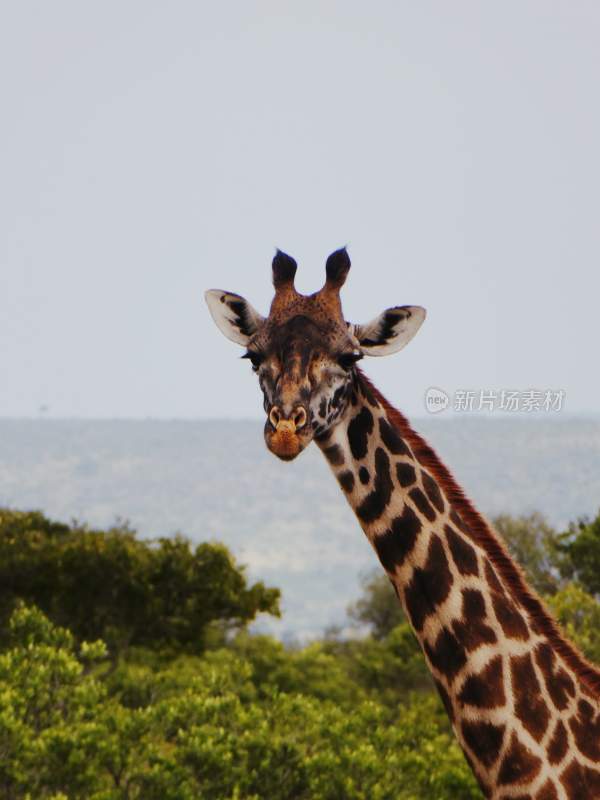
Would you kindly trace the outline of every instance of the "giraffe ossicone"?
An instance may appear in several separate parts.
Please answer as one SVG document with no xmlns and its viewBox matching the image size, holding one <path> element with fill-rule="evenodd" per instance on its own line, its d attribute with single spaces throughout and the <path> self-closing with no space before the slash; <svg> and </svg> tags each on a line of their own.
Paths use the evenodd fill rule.
<svg viewBox="0 0 600 800">
<path fill-rule="evenodd" d="M 245 348 L 264 395 L 265 439 L 268 448 L 284 461 L 294 459 L 313 439 L 323 452 L 359 522 L 391 580 L 415 632 L 458 739 L 486 797 L 502 800 L 516 797 L 537 800 L 590 800 L 600 798 L 600 671 L 588 662 L 564 636 L 489 523 L 479 514 L 434 451 L 360 371 L 356 362 L 366 355 L 381 356 L 399 351 L 414 337 L 425 317 L 425 309 L 411 305 L 389 308 L 365 325 L 345 321 L 339 294 L 350 269 L 349 253 L 342 248 L 327 258 L 325 286 L 308 297 L 295 290 L 296 261 L 278 250 L 272 264 L 275 293 L 268 316 L 264 318 L 239 294 L 210 289 L 205 296 L 215 323 L 228 338 Z"/>
</svg>

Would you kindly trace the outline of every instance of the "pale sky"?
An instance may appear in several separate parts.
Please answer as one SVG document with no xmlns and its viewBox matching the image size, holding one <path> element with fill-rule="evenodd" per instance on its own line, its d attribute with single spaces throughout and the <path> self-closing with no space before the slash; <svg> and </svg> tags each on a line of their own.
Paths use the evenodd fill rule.
<svg viewBox="0 0 600 800">
<path fill-rule="evenodd" d="M 354 264 L 343 295 L 347 319 L 364 322 L 389 305 L 413 303 L 426 306 L 429 318 L 407 349 L 392 358 L 364 360 L 365 368 L 391 400 L 410 414 L 422 414 L 425 388 L 564 389 L 569 413 L 593 412 L 599 409 L 598 310 L 600 288 L 600 5 L 596 2 L 322 2 L 53 2 L 2 3 L 0 14 L 0 416 L 37 416 L 42 405 L 50 416 L 115 417 L 261 417 L 258 385 L 238 347 L 223 338 L 211 321 L 202 297 L 206 288 L 223 288 L 243 294 L 264 314 L 271 296 L 270 263 L 276 245 L 299 260 L 298 288 L 309 293 L 322 285 L 326 255 L 346 243 Z"/>
</svg>

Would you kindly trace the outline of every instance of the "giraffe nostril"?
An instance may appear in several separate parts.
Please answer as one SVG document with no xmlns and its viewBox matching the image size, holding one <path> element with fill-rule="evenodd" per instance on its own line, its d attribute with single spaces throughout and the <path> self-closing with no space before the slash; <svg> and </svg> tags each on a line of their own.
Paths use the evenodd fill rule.
<svg viewBox="0 0 600 800">
<path fill-rule="evenodd" d="M 295 409 L 292 418 L 297 428 L 301 428 L 306 424 L 307 420 L 307 415 L 305 410 L 301 405 Z"/>
<path fill-rule="evenodd" d="M 281 415 L 277 406 L 274 406 L 271 410 L 269 414 L 269 420 L 272 426 L 276 428 L 279 423 L 281 419 Z"/>
</svg>

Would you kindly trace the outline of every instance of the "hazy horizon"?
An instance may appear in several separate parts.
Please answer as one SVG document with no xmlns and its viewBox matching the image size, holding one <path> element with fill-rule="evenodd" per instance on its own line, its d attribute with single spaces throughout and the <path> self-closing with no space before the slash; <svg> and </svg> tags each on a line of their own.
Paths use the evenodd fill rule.
<svg viewBox="0 0 600 800">
<path fill-rule="evenodd" d="M 284 619 L 268 623 L 277 636 L 315 635 L 329 624 L 344 623 L 346 606 L 360 595 L 359 574 L 377 567 L 378 562 L 318 447 L 312 445 L 292 463 L 282 464 L 264 446 L 261 423 L 257 420 L 10 420 L 0 420 L 0 504 L 23 510 L 36 508 L 65 523 L 73 519 L 103 528 L 125 518 L 144 537 L 168 536 L 180 531 L 196 542 L 214 539 L 228 544 L 237 560 L 248 565 L 250 577 L 282 588 Z M 535 422 L 528 418 L 423 418 L 412 423 L 429 441 L 482 513 L 488 514 L 541 512 L 560 529 L 584 515 L 596 515 L 600 507 L 600 419 L 541 416 Z"/>
</svg>

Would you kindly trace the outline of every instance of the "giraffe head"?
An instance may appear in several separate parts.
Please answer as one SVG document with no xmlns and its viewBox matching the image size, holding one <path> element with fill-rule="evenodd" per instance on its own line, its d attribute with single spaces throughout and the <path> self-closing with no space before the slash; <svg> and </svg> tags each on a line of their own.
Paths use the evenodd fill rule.
<svg viewBox="0 0 600 800">
<path fill-rule="evenodd" d="M 317 293 L 306 296 L 295 291 L 294 280 L 297 267 L 296 260 L 278 250 L 272 264 L 275 293 L 268 316 L 263 318 L 242 296 L 222 290 L 208 290 L 205 295 L 212 317 L 225 336 L 246 349 L 244 357 L 249 359 L 258 377 L 264 397 L 266 444 L 273 453 L 283 460 L 292 460 L 308 445 L 314 436 L 321 436 L 339 421 L 347 407 L 352 391 L 356 362 L 365 355 L 380 356 L 391 354 L 403 348 L 417 332 L 425 317 L 425 310 L 418 306 L 402 306 L 389 308 L 367 324 L 354 324 L 344 321 L 339 293 L 350 268 L 350 260 L 345 248 L 332 253 L 326 261 L 326 283 Z"/>
</svg>

